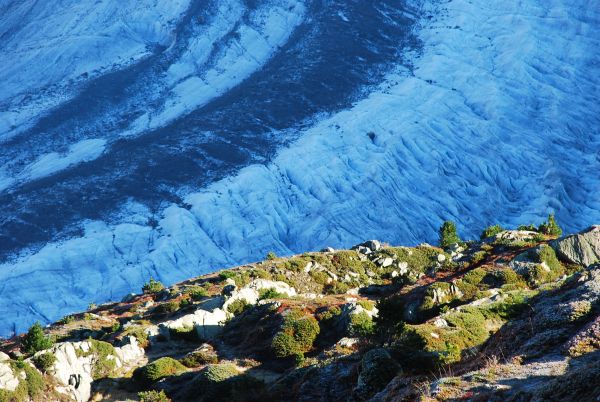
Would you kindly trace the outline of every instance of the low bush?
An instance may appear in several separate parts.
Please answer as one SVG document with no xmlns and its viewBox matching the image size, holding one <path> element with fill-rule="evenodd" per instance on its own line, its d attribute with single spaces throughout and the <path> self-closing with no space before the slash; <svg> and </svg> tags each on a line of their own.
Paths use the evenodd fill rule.
<svg viewBox="0 0 600 402">
<path fill-rule="evenodd" d="M 374 301 L 363 299 L 365 300 L 360 300 L 356 303 L 359 305 L 363 308 L 368 311 L 372 311 L 373 310 L 375 306 L 375 302 L 372 302 Z"/>
<path fill-rule="evenodd" d="M 159 391 L 152 390 L 148 391 L 139 392 L 138 397 L 140 400 L 140 402 L 171 402 L 171 399 L 169 399 L 163 390 Z"/>
<path fill-rule="evenodd" d="M 322 271 L 311 271 L 310 274 L 311 278 L 317 283 L 321 285 L 326 285 L 328 281 L 330 278 L 328 274 L 326 272 Z"/>
<path fill-rule="evenodd" d="M 274 288 L 270 288 L 266 289 L 261 289 L 259 292 L 259 300 L 270 299 L 274 299 L 284 297 L 285 295 L 276 291 Z"/>
<path fill-rule="evenodd" d="M 123 338 L 127 336 L 131 336 L 135 337 L 138 342 L 139 346 L 145 349 L 150 345 L 148 332 L 147 331 L 145 325 L 131 325 L 121 334 L 120 338 Z"/>
<path fill-rule="evenodd" d="M 375 325 L 372 319 L 366 312 L 362 311 L 362 312 L 355 314 L 350 315 L 350 335 L 365 338 L 371 337 L 375 331 Z"/>
<path fill-rule="evenodd" d="M 201 377 L 206 380 L 210 382 L 220 382 L 235 376 L 239 374 L 239 372 L 235 366 L 235 365 L 227 363 L 222 364 L 212 364 L 207 366 L 201 373 Z"/>
<path fill-rule="evenodd" d="M 232 302 L 232 303 L 228 305 L 227 310 L 230 313 L 234 315 L 238 315 L 245 311 L 247 309 L 251 307 L 245 299 L 237 299 Z"/>
<path fill-rule="evenodd" d="M 482 233 L 480 237 L 482 240 L 491 237 L 495 236 L 505 230 L 499 225 L 493 225 L 488 227 L 482 232 Z"/>
<path fill-rule="evenodd" d="M 58 321 L 59 324 L 66 325 L 71 323 L 75 321 L 75 318 L 71 315 L 66 315 L 68 316 L 64 316 L 61 320 Z"/>
<path fill-rule="evenodd" d="M 33 357 L 32 361 L 37 369 L 44 373 L 49 371 L 55 363 L 57 359 L 54 353 L 46 352 Z"/>
<path fill-rule="evenodd" d="M 188 294 L 192 300 L 197 301 L 201 300 L 206 297 L 208 297 L 208 293 L 206 289 L 200 286 L 189 286 L 191 287 L 187 287 L 184 291 L 184 294 Z"/>
<path fill-rule="evenodd" d="M 143 293 L 147 294 L 151 294 L 160 292 L 165 289 L 164 285 L 161 282 L 154 280 L 151 276 L 150 281 L 143 285 L 142 289 Z"/>
<path fill-rule="evenodd" d="M 204 351 L 196 351 L 187 355 L 180 360 L 183 365 L 189 368 L 196 368 L 205 365 L 210 364 L 214 364 L 218 363 L 218 358 L 216 354 Z"/>
<path fill-rule="evenodd" d="M 301 356 L 312 348 L 313 343 L 320 331 L 319 325 L 316 319 L 312 316 L 304 313 L 300 310 L 290 310 L 284 318 L 284 321 L 280 332 L 276 334 L 272 341 L 272 347 L 276 356 L 278 357 Z"/>
<path fill-rule="evenodd" d="M 93 356 L 92 378 L 97 379 L 104 378 L 110 376 L 116 368 L 116 359 L 115 361 L 116 352 L 114 346 L 107 342 L 91 339 L 90 340 L 90 349 L 86 351 L 82 350 L 83 349 L 76 350 L 77 356 Z"/>
<path fill-rule="evenodd" d="M 186 367 L 178 361 L 170 357 L 163 357 L 143 367 L 136 369 L 133 374 L 134 380 L 143 386 L 148 386 L 163 378 L 179 374 L 186 371 Z"/>
<path fill-rule="evenodd" d="M 172 338 L 176 339 L 180 339 L 192 342 L 195 342 L 200 340 L 197 333 L 196 329 L 192 326 L 186 326 L 179 328 L 170 328 L 169 331 Z"/>
<path fill-rule="evenodd" d="M 181 306 L 181 304 L 177 301 L 168 301 L 170 302 L 163 303 L 156 307 L 154 310 L 157 314 L 170 314 L 175 312 L 179 310 Z"/>
<path fill-rule="evenodd" d="M 327 294 L 343 294 L 347 292 L 350 288 L 348 285 L 342 282 L 334 281 L 331 282 L 331 283 L 325 286 L 324 292 Z"/>
<path fill-rule="evenodd" d="M 45 387 L 44 379 L 40 373 L 33 367 L 21 360 L 11 362 L 11 369 L 18 377 L 24 379 L 24 381 L 20 381 L 17 387 L 14 391 L 9 391 L 0 389 L 0 401 L 5 402 L 17 402 L 33 400 L 41 400 L 39 397 Z"/>
</svg>

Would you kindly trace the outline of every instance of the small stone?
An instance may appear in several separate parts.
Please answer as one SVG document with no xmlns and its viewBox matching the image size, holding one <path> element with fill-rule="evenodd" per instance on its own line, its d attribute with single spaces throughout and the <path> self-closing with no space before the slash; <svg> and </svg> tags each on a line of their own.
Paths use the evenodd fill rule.
<svg viewBox="0 0 600 402">
<path fill-rule="evenodd" d="M 438 262 L 442 263 L 442 262 L 446 261 L 446 256 L 443 254 L 439 254 L 437 257 Z"/>
</svg>

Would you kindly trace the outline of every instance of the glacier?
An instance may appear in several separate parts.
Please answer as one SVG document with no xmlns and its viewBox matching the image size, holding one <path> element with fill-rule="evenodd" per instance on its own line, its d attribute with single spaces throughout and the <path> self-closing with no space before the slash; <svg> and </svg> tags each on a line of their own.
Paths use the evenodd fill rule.
<svg viewBox="0 0 600 402">
<path fill-rule="evenodd" d="M 460 228 L 481 229 L 490 224 L 539 223 L 552 211 L 566 230 L 575 232 L 600 219 L 600 4 L 594 0 L 454 1 L 327 1 L 178 1 L 167 7 L 161 2 L 145 0 L 146 7 L 135 8 L 133 2 L 101 2 L 94 16 L 86 12 L 96 1 L 62 2 L 58 13 L 34 2 L 0 2 L 0 54 L 4 57 L 22 54 L 27 65 L 39 59 L 32 71 L 15 62 L 0 67 L 0 202 L 3 206 L 0 234 L 0 336 L 21 332 L 34 321 L 51 322 L 66 314 L 134 292 L 151 276 L 169 284 L 192 276 L 263 258 L 270 251 L 285 255 L 331 246 L 346 247 L 368 238 L 407 244 L 434 242 L 441 221 L 454 219 Z M 77 21 L 71 28 L 56 21 Z M 466 238 L 479 235 L 475 232 L 461 231 Z M 32 22 L 17 27 L 24 18 Z"/>
</svg>

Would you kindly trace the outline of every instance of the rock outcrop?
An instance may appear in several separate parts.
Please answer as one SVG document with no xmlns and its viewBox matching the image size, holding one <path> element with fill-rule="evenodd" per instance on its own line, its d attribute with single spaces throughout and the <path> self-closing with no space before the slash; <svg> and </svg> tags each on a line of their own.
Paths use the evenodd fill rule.
<svg viewBox="0 0 600 402">
<path fill-rule="evenodd" d="M 20 380 L 15 374 L 12 369 L 9 356 L 4 353 L 0 352 L 0 390 L 13 391 L 16 389 L 19 384 Z"/>
<path fill-rule="evenodd" d="M 560 258 L 574 264 L 588 266 L 600 262 L 600 225 L 595 225 L 580 233 L 571 235 L 552 242 L 551 244 Z"/>
</svg>

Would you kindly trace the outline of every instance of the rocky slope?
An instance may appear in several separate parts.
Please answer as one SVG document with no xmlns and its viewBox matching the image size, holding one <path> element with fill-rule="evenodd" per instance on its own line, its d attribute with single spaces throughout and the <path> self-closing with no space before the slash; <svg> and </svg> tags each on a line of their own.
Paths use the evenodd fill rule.
<svg viewBox="0 0 600 402">
<path fill-rule="evenodd" d="M 90 307 L 90 311 L 69 316 L 43 330 L 35 326 L 25 335 L 2 342 L 0 350 L 0 401 L 175 400 L 294 401 L 500 400 L 594 400 L 600 396 L 600 278 L 600 226 L 555 240 L 547 226 L 510 230 L 492 227 L 477 241 L 449 243 L 445 249 L 425 244 L 415 247 L 394 247 L 371 240 L 347 250 L 331 249 L 284 258 L 269 254 L 267 260 L 195 278 L 167 288 L 151 279 L 140 294 L 130 294 L 119 303 Z"/>
</svg>

